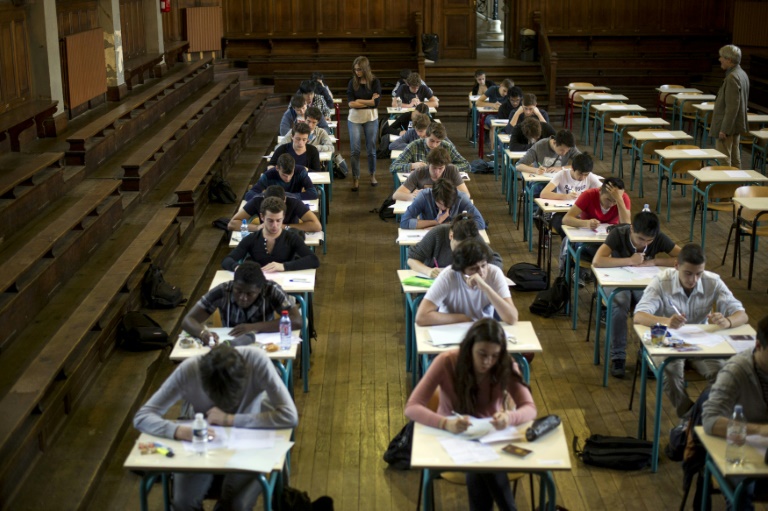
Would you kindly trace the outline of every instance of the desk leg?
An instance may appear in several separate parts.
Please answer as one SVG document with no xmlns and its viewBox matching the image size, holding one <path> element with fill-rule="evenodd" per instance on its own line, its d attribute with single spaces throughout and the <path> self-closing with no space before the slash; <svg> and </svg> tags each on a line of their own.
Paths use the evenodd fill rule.
<svg viewBox="0 0 768 511">
<path fill-rule="evenodd" d="M 663 394 L 663 386 L 664 370 L 668 362 L 672 360 L 671 358 L 666 358 L 655 371 L 656 381 L 656 396 L 653 437 L 651 468 L 652 472 L 656 473 L 658 469 L 658 464 L 660 436 L 660 428 Z"/>
<path fill-rule="evenodd" d="M 691 196 L 692 200 L 690 218 L 689 242 L 693 242 L 693 233 L 695 217 L 695 212 L 696 202 L 698 191 L 698 187 L 697 182 L 695 179 L 692 188 Z M 702 241 L 702 250 L 703 248 L 703 239 Z"/>
<path fill-rule="evenodd" d="M 272 500 L 274 488 L 272 483 L 275 481 L 268 481 L 265 475 L 259 472 L 258 476 L 258 480 L 262 487 L 263 493 L 264 511 L 272 511 Z"/>
<path fill-rule="evenodd" d="M 595 329 L 593 363 L 595 365 L 600 365 L 600 325 L 601 327 L 600 319 L 602 311 L 602 297 L 603 287 L 598 285 L 595 308 Z M 608 332 L 606 327 L 606 343 L 608 343 Z M 608 317 L 607 312 L 605 317 Z"/>
<path fill-rule="evenodd" d="M 638 430 L 637 437 L 640 439 L 646 439 L 646 395 L 647 373 L 647 354 L 641 345 L 641 375 L 639 407 L 638 420 Z"/>
<path fill-rule="evenodd" d="M 711 497 L 710 494 L 711 477 L 713 476 L 711 466 L 711 460 L 709 454 L 707 454 L 705 464 L 704 476 L 703 482 L 701 502 L 701 511 L 708 511 L 708 507 L 707 504 Z"/>
<path fill-rule="evenodd" d="M 332 201 L 333 185 L 334 178 L 333 165 L 333 157 L 327 162 L 327 170 L 329 174 L 329 178 L 331 182 L 328 186 L 328 202 Z"/>
<path fill-rule="evenodd" d="M 422 505 L 421 507 L 423 511 L 431 511 L 434 509 L 433 496 L 433 477 L 430 469 L 422 469 L 422 492 L 421 496 L 422 500 Z"/>
<path fill-rule="evenodd" d="M 529 384 L 530 380 L 530 367 L 526 358 L 520 353 L 513 353 L 512 355 L 516 360 L 521 369 L 523 379 L 526 384 Z"/>
<path fill-rule="evenodd" d="M 302 327 L 301 360 L 301 368 L 303 383 L 303 389 L 306 394 L 308 391 L 308 373 L 310 365 L 310 342 L 308 328 L 308 293 L 303 293 L 294 296 L 299 303 L 301 308 L 303 323 Z"/>
<path fill-rule="evenodd" d="M 472 113 L 472 138 L 471 142 L 473 147 L 477 146 L 476 145 L 477 137 L 477 107 L 473 102 Z"/>
<path fill-rule="evenodd" d="M 327 244 L 328 240 L 326 222 L 327 224 L 327 217 L 325 201 L 325 185 L 319 185 L 317 188 L 320 195 L 319 203 L 321 210 L 321 223 L 323 234 L 323 239 L 322 243 L 323 247 L 323 254 L 325 255 L 327 252 Z"/>
<path fill-rule="evenodd" d="M 484 125 L 487 114 L 481 114 L 479 119 L 478 134 L 478 154 L 480 159 L 484 159 L 484 143 L 485 127 Z"/>
<path fill-rule="evenodd" d="M 573 291 L 572 307 L 571 311 L 572 317 L 572 329 L 576 330 L 577 326 L 578 312 L 579 287 L 578 280 L 578 274 L 575 273 L 580 271 L 580 255 L 584 245 L 580 244 L 573 255 L 574 257 L 574 275 L 577 277 L 573 280 L 572 284 L 574 292 Z M 570 246 L 568 250 L 571 250 Z"/>
<path fill-rule="evenodd" d="M 604 352 L 604 365 L 603 386 L 608 387 L 608 377 L 610 362 L 610 351 L 612 340 L 612 312 L 614 297 L 623 289 L 616 287 L 606 299 L 606 332 Z M 596 318 L 596 325 L 600 324 L 599 318 Z M 601 295 L 598 294 L 597 300 L 601 301 Z M 597 349 L 597 340 L 596 338 L 596 351 Z M 598 326 L 596 326 L 596 330 L 597 332 Z"/>
<path fill-rule="evenodd" d="M 542 510 L 546 509 L 549 511 L 556 511 L 556 488 L 551 471 L 547 471 L 539 474 L 540 482 L 539 509 Z"/>
</svg>

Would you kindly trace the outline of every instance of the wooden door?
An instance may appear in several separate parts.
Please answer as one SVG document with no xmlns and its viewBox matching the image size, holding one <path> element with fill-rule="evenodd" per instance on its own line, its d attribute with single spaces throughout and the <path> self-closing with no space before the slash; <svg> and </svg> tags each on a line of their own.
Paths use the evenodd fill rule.
<svg viewBox="0 0 768 511">
<path fill-rule="evenodd" d="M 476 0 L 440 0 L 436 5 L 433 25 L 440 38 L 440 58 L 455 58 L 472 59 L 476 58 Z"/>
</svg>

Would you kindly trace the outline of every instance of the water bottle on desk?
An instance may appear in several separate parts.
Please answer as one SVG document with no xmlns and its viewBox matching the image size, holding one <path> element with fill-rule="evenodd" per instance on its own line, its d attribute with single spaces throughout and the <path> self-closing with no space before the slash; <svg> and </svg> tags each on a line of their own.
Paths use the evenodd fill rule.
<svg viewBox="0 0 768 511">
<path fill-rule="evenodd" d="M 402 99 L 399 97 L 397 97 L 396 100 L 396 108 L 399 112 L 402 108 Z"/>
<path fill-rule="evenodd" d="M 650 204 L 644 204 L 644 206 L 642 210 L 642 212 L 651 212 L 649 205 Z"/>
<path fill-rule="evenodd" d="M 279 323 L 280 343 L 280 348 L 282 351 L 286 351 L 290 350 L 292 341 L 292 335 L 291 322 L 288 311 L 284 310 L 282 313 L 281 318 Z"/>
<path fill-rule="evenodd" d="M 204 456 L 207 452 L 208 432 L 208 425 L 202 413 L 196 413 L 192 427 L 193 433 L 193 445 L 195 453 L 200 456 Z"/>
<path fill-rule="evenodd" d="M 243 219 L 242 222 L 240 229 L 241 236 L 241 240 L 245 239 L 250 233 L 248 229 L 248 223 L 246 219 Z"/>
<path fill-rule="evenodd" d="M 744 460 L 744 454 L 747 432 L 747 422 L 744 415 L 742 405 L 735 405 L 732 417 L 729 421 L 727 428 L 726 447 L 726 461 L 733 465 L 742 465 Z"/>
</svg>

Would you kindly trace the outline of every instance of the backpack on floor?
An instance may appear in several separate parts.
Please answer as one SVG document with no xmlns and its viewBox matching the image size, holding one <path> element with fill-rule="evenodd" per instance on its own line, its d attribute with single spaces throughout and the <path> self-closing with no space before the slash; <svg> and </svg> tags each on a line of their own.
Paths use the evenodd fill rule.
<svg viewBox="0 0 768 511">
<path fill-rule="evenodd" d="M 494 169 L 494 165 L 481 159 L 475 159 L 470 164 L 470 171 L 473 173 L 478 173 L 482 174 L 489 173 L 493 173 Z"/>
<path fill-rule="evenodd" d="M 396 202 L 390 194 L 383 202 L 381 206 L 370 211 L 372 213 L 377 213 L 382 221 L 387 221 L 390 219 L 395 219 L 396 216 L 392 207 Z"/>
<path fill-rule="evenodd" d="M 231 204 L 236 203 L 237 197 L 229 182 L 223 179 L 220 175 L 216 174 L 211 179 L 208 192 L 209 201 L 214 203 Z"/>
<path fill-rule="evenodd" d="M 142 279 L 141 290 L 142 297 L 149 308 L 156 309 L 172 309 L 186 302 L 180 289 L 170 284 L 165 280 L 161 269 L 152 263 Z"/>
<path fill-rule="evenodd" d="M 391 468 L 398 470 L 409 470 L 410 468 L 414 423 L 413 421 L 409 421 L 391 441 L 386 451 L 383 456 L 384 461 L 388 463 Z"/>
<path fill-rule="evenodd" d="M 507 272 L 507 277 L 515 283 L 514 290 L 519 291 L 539 291 L 547 289 L 548 285 L 548 279 L 546 271 L 537 265 L 523 262 L 512 265 Z"/>
<path fill-rule="evenodd" d="M 162 349 L 169 345 L 169 336 L 157 322 L 149 316 L 143 313 L 136 311 L 131 311 L 124 314 L 117 326 L 117 338 L 119 347 L 128 351 L 146 351 Z"/>
<path fill-rule="evenodd" d="M 606 468 L 625 471 L 641 469 L 651 464 L 652 450 L 652 442 L 629 437 L 606 436 L 594 434 L 587 439 L 582 449 L 578 449 L 578 437 L 574 437 L 573 444 L 574 454 L 586 464 Z"/>
<path fill-rule="evenodd" d="M 531 313 L 548 318 L 558 313 L 564 309 L 569 301 L 569 288 L 563 276 L 558 276 L 550 288 L 539 292 L 533 302 L 529 307 Z"/>
</svg>

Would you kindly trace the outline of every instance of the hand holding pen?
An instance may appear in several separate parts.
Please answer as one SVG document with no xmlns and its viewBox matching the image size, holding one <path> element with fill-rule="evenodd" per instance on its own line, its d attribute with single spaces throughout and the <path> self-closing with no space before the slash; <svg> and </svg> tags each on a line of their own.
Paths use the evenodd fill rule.
<svg viewBox="0 0 768 511">
<path fill-rule="evenodd" d="M 438 277 L 441 271 L 438 262 L 436 258 L 433 258 L 434 267 L 433 267 L 429 273 L 430 278 L 436 278 Z"/>
<path fill-rule="evenodd" d="M 500 430 L 504 429 L 509 426 L 508 401 L 508 394 L 506 389 L 503 394 L 502 403 L 502 410 L 495 413 L 492 418 L 491 423 L 495 429 Z"/>
<path fill-rule="evenodd" d="M 454 411 L 451 417 L 447 418 L 445 424 L 444 428 L 448 431 L 455 434 L 462 433 L 466 431 L 471 425 L 469 418 L 461 415 Z"/>
<path fill-rule="evenodd" d="M 670 304 L 675 313 L 670 319 L 669 328 L 676 329 L 681 327 L 685 325 L 687 321 L 686 316 L 680 312 L 678 308 L 674 305 Z"/>
<path fill-rule="evenodd" d="M 722 314 L 718 312 L 708 314 L 707 318 L 710 324 L 714 324 L 723 329 L 731 328 L 732 326 L 730 320 Z"/>
</svg>

